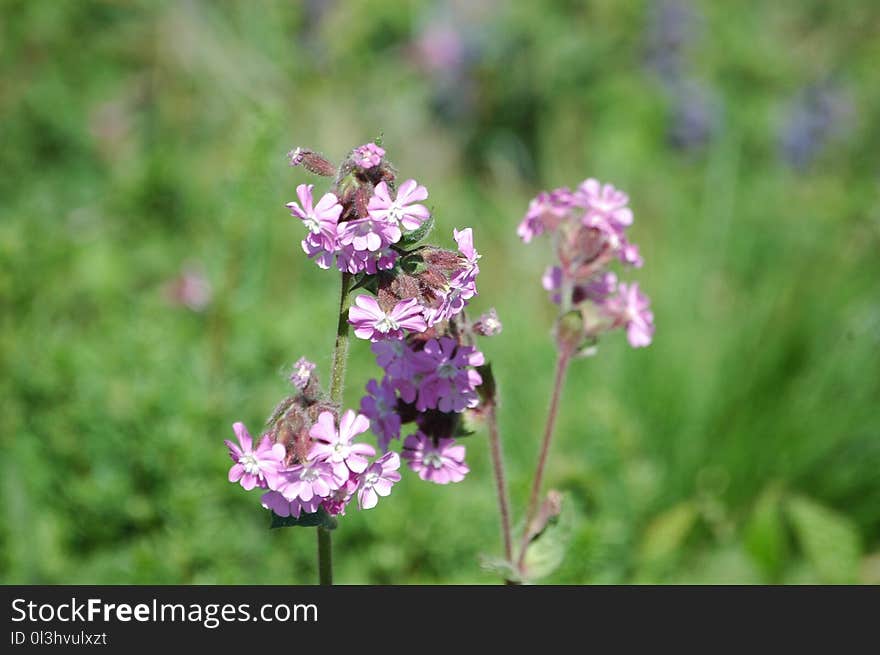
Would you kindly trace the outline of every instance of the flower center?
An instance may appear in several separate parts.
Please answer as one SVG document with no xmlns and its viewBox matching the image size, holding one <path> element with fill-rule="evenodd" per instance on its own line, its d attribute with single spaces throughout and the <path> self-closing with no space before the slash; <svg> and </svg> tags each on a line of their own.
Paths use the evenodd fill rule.
<svg viewBox="0 0 880 655">
<path fill-rule="evenodd" d="M 254 453 L 250 452 L 244 454 L 239 458 L 238 463 L 242 465 L 247 473 L 253 475 L 259 475 L 261 472 L 259 461 Z"/>
<path fill-rule="evenodd" d="M 378 473 L 374 472 L 369 472 L 364 476 L 363 483 L 364 487 L 370 487 L 374 486 L 379 479 Z"/>
<path fill-rule="evenodd" d="M 386 314 L 382 319 L 378 320 L 375 324 L 375 329 L 383 334 L 395 330 L 399 329 L 399 325 L 397 321 L 390 316 Z"/>
<path fill-rule="evenodd" d="M 300 474 L 300 480 L 307 482 L 312 482 L 317 479 L 318 479 L 319 475 L 318 471 L 314 468 L 310 466 L 306 466 Z"/>
<path fill-rule="evenodd" d="M 443 468 L 443 459 L 441 455 L 435 451 L 430 451 L 423 456 L 423 463 L 427 466 L 437 469 Z"/>
<path fill-rule="evenodd" d="M 455 377 L 458 371 L 458 369 L 453 363 L 449 362 L 445 362 L 439 366 L 437 370 L 437 374 L 439 377 L 449 379 Z"/>
<path fill-rule="evenodd" d="M 314 214 L 310 214 L 302 221 L 312 234 L 319 234 L 321 231 L 320 222 Z"/>
<path fill-rule="evenodd" d="M 403 216 L 403 210 L 401 206 L 394 202 L 388 210 L 388 218 L 396 222 L 400 222 Z"/>
<path fill-rule="evenodd" d="M 343 460 L 347 458 L 350 452 L 350 446 L 346 444 L 341 441 L 337 441 L 333 446 L 334 460 Z"/>
</svg>

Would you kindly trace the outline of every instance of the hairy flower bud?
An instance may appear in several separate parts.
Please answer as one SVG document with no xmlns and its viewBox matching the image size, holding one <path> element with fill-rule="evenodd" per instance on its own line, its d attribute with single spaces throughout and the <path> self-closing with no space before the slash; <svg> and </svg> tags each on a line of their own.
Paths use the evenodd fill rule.
<svg viewBox="0 0 880 655">
<path fill-rule="evenodd" d="M 307 170 L 317 175 L 328 177 L 336 176 L 336 169 L 334 165 L 321 155 L 309 149 L 297 147 L 289 152 L 287 155 L 291 166 L 302 166 Z"/>
</svg>

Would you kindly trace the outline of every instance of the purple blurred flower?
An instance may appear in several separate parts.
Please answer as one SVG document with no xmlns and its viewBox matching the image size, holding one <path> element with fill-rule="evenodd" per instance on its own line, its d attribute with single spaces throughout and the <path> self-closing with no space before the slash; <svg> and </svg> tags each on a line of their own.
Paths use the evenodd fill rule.
<svg viewBox="0 0 880 655">
<path fill-rule="evenodd" d="M 435 446 L 432 439 L 420 431 L 415 434 L 409 435 L 404 442 L 402 456 L 408 463 L 409 468 L 417 473 L 421 479 L 439 484 L 445 484 L 462 481 L 470 469 L 464 462 L 465 456 L 465 447 L 456 443 L 454 439 L 448 438 L 440 438 Z"/>
<path fill-rule="evenodd" d="M 357 494 L 360 509 L 370 509 L 376 506 L 379 497 L 385 497 L 390 495 L 393 485 L 401 479 L 401 475 L 397 472 L 400 467 L 400 458 L 396 452 L 387 452 L 373 463 L 362 473 L 358 477 L 358 485 Z"/>
<path fill-rule="evenodd" d="M 314 442 L 309 454 L 309 460 L 327 462 L 332 466 L 335 477 L 340 480 L 348 480 L 349 472 L 362 473 L 368 465 L 369 459 L 375 455 L 375 449 L 366 443 L 353 443 L 353 438 L 369 429 L 369 419 L 365 416 L 348 409 L 342 416 L 337 431 L 333 414 L 327 410 L 321 413 L 309 433 Z"/>
<path fill-rule="evenodd" d="M 682 73 L 685 46 L 694 39 L 694 29 L 697 17 L 690 3 L 682 0 L 662 0 L 653 4 L 653 10 L 649 15 L 649 22 L 647 32 L 647 65 L 657 74 L 660 79 L 668 82 L 675 81 Z"/>
<path fill-rule="evenodd" d="M 374 341 L 388 338 L 399 339 L 403 337 L 403 330 L 410 330 L 416 332 L 423 332 L 427 327 L 422 314 L 424 309 L 415 299 L 402 300 L 388 313 L 384 312 L 373 297 L 361 294 L 355 300 L 355 305 L 349 309 L 349 323 L 353 325 L 356 336 L 363 339 L 370 339 Z"/>
<path fill-rule="evenodd" d="M 356 164 L 366 169 L 369 169 L 379 165 L 383 156 L 385 155 L 385 150 L 379 146 L 371 142 L 356 148 L 353 152 L 353 159 Z"/>
<path fill-rule="evenodd" d="M 234 463 L 229 471 L 228 478 L 230 482 L 239 482 L 246 491 L 257 487 L 265 488 L 274 485 L 282 468 L 286 452 L 284 446 L 280 444 L 273 444 L 269 436 L 265 436 L 261 439 L 257 448 L 253 449 L 253 440 L 243 423 L 237 422 L 232 425 L 238 441 L 238 445 L 229 440 L 225 440 L 231 458 Z"/>
<path fill-rule="evenodd" d="M 301 390 L 307 386 L 310 379 L 312 371 L 316 368 L 316 364 L 302 356 L 294 365 L 292 373 L 290 374 L 289 381 L 297 388 Z"/>
<path fill-rule="evenodd" d="M 193 265 L 187 265 L 180 275 L 168 282 L 164 288 L 166 298 L 175 305 L 182 305 L 195 312 L 200 312 L 207 308 L 212 299 L 213 293 L 211 285 L 201 268 Z"/>
<path fill-rule="evenodd" d="M 811 85 L 804 89 L 790 105 L 786 122 L 782 129 L 779 139 L 782 154 L 787 163 L 801 171 L 807 167 L 831 138 L 843 132 L 850 123 L 853 109 L 850 99 L 830 83 Z"/>
<path fill-rule="evenodd" d="M 426 199 L 428 195 L 426 188 L 420 185 L 413 179 L 409 179 L 401 185 L 394 200 L 391 199 L 387 185 L 383 180 L 374 188 L 374 194 L 370 200 L 368 206 L 370 216 L 376 219 L 389 222 L 399 226 L 406 230 L 415 230 L 430 216 L 429 210 L 419 202 Z"/>
<path fill-rule="evenodd" d="M 369 381 L 366 387 L 368 394 L 361 399 L 361 413 L 370 419 L 371 430 L 377 435 L 379 448 L 384 452 L 388 451 L 388 446 L 391 440 L 400 438 L 401 419 L 397 411 L 397 397 L 395 387 L 390 378 L 385 377 L 380 384 L 374 379 Z"/>
</svg>

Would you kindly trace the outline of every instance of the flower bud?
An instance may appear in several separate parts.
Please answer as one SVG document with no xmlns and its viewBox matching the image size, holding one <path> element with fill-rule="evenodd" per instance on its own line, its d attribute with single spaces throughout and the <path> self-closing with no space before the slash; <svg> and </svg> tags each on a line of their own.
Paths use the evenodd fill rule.
<svg viewBox="0 0 880 655">
<path fill-rule="evenodd" d="M 498 317 L 496 310 L 493 308 L 487 312 L 480 316 L 477 321 L 473 324 L 473 331 L 480 335 L 489 337 L 495 336 L 501 333 L 503 327 L 501 322 Z"/>
<path fill-rule="evenodd" d="M 298 147 L 287 154 L 291 166 L 301 166 L 314 174 L 329 177 L 336 175 L 336 169 L 333 164 L 321 155 L 308 149 Z"/>
<path fill-rule="evenodd" d="M 562 315 L 558 320 L 556 327 L 556 342 L 560 353 L 570 357 L 579 350 L 584 341 L 586 336 L 583 316 L 579 310 L 572 310 Z"/>
</svg>

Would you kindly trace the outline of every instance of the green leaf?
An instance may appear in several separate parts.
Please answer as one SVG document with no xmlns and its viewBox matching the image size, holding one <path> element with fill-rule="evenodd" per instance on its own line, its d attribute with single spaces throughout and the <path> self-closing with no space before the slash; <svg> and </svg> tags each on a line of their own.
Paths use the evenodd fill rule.
<svg viewBox="0 0 880 655">
<path fill-rule="evenodd" d="M 771 485 L 761 494 L 756 503 L 745 529 L 744 539 L 746 551 L 765 575 L 775 580 L 781 575 L 788 556 L 789 546 L 782 511 L 782 490 L 776 485 Z"/>
<path fill-rule="evenodd" d="M 376 295 L 378 288 L 379 275 L 370 275 L 363 273 L 358 273 L 355 277 L 352 285 L 349 290 L 349 293 L 361 288 L 369 291 Z"/>
<path fill-rule="evenodd" d="M 415 276 L 427 270 L 427 266 L 421 254 L 417 250 L 406 254 L 398 260 L 396 267 L 398 267 L 406 274 Z"/>
<path fill-rule="evenodd" d="M 286 517 L 280 517 L 273 512 L 270 528 L 295 527 L 316 527 L 320 526 L 333 531 L 337 526 L 337 520 L 331 516 L 321 506 L 318 511 L 310 514 L 302 514 L 297 518 L 292 516 Z"/>
<path fill-rule="evenodd" d="M 412 231 L 403 233 L 402 237 L 396 245 L 401 248 L 405 248 L 416 244 L 425 239 L 432 230 L 434 225 L 434 219 L 432 215 L 416 229 Z"/>
<path fill-rule="evenodd" d="M 858 531 L 849 519 L 833 510 L 804 497 L 792 497 L 786 504 L 786 513 L 792 524 L 799 543 L 805 556 L 823 581 L 830 584 L 850 584 L 858 581 L 862 547 Z"/>
<path fill-rule="evenodd" d="M 682 546 L 695 524 L 698 514 L 695 504 L 689 500 L 676 505 L 655 517 L 645 530 L 640 547 L 640 558 L 645 565 L 652 566 L 664 563 L 671 559 Z"/>
<path fill-rule="evenodd" d="M 549 514 L 541 520 L 540 531 L 532 539 L 526 550 L 526 556 L 524 560 L 524 577 L 529 580 L 533 580 L 545 577 L 554 572 L 563 562 L 572 534 L 572 526 L 573 520 L 572 513 L 569 509 L 570 503 L 560 498 L 558 502 L 558 512 Z M 545 501 L 543 508 L 549 501 Z"/>
</svg>

